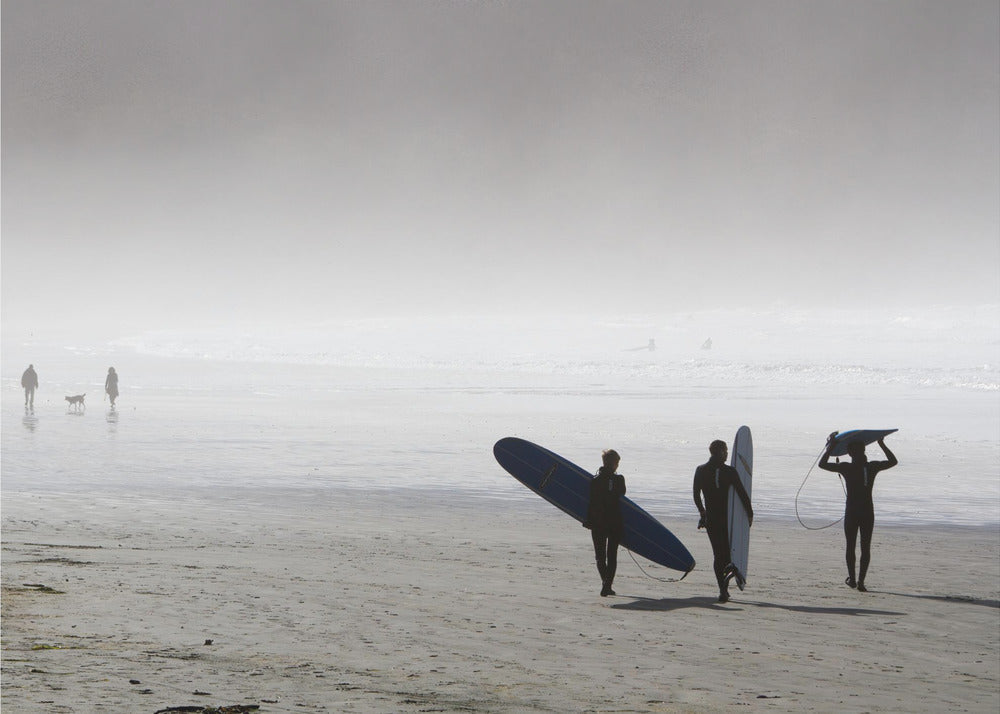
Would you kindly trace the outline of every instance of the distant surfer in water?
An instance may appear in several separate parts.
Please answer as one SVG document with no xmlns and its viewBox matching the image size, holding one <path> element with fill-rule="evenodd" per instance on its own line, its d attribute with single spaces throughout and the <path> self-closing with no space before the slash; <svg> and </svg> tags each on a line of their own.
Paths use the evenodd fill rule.
<svg viewBox="0 0 1000 714">
<path fill-rule="evenodd" d="M 870 562 L 870 549 L 874 525 L 874 509 L 872 491 L 875 477 L 880 471 L 894 467 L 899 462 L 881 438 L 878 442 L 888 460 L 884 461 L 867 461 L 864 443 L 854 442 L 848 445 L 848 453 L 852 459 L 850 463 L 829 463 L 830 451 L 835 443 L 836 431 L 828 438 L 828 445 L 818 465 L 822 469 L 840 474 L 844 479 L 847 491 L 844 522 L 848 576 L 845 582 L 848 586 L 866 592 L 865 579 Z M 855 561 L 855 551 L 859 531 L 861 548 L 860 571 L 856 580 Z"/>
<path fill-rule="evenodd" d="M 694 501 L 701 515 L 698 528 L 706 528 L 713 550 L 713 566 L 720 590 L 718 601 L 723 604 L 729 600 L 728 582 L 735 572 L 731 561 L 728 527 L 728 511 L 729 489 L 733 487 L 743 503 L 751 526 L 754 519 L 750 499 L 735 469 L 727 464 L 728 446 L 724 441 L 716 440 L 709 445 L 710 460 L 696 469 L 693 485 Z M 704 504 L 701 498 L 704 493 Z"/>
<path fill-rule="evenodd" d="M 587 519 L 583 526 L 591 529 L 598 571 L 602 580 L 601 597 L 617 594 L 612 589 L 617 566 L 617 551 L 623 535 L 623 518 L 619 499 L 626 494 L 626 486 L 624 477 L 616 472 L 621 459 L 617 452 L 609 449 L 602 453 L 602 466 L 591 483 Z"/>
<path fill-rule="evenodd" d="M 109 367 L 108 373 L 106 379 L 105 386 L 105 390 L 110 400 L 110 405 L 113 410 L 115 407 L 115 401 L 119 395 L 118 384 L 118 376 L 114 367 Z"/>
</svg>

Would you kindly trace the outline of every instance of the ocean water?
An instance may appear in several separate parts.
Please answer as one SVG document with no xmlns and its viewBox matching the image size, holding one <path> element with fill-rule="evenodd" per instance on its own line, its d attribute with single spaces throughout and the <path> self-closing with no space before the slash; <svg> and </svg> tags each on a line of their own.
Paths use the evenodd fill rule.
<svg viewBox="0 0 1000 714">
<path fill-rule="evenodd" d="M 280 505 L 285 497 L 327 498 L 345 490 L 411 490 L 457 503 L 501 499 L 532 509 L 550 508 L 500 469 L 492 457 L 493 442 L 511 434 L 540 443 L 589 469 L 596 469 L 602 448 L 617 448 L 632 499 L 666 521 L 692 517 L 691 476 L 715 437 L 731 441 L 741 423 L 752 427 L 755 445 L 754 502 L 758 518 L 796 519 L 815 527 L 835 521 L 843 511 L 843 493 L 837 476 L 812 468 L 830 431 L 857 428 L 899 428 L 888 440 L 901 465 L 880 475 L 875 494 L 879 522 L 1000 525 L 1000 306 L 925 309 L 920 314 L 856 312 L 728 311 L 628 317 L 449 317 L 336 321 L 263 330 L 250 326 L 208 330 L 147 331 L 103 340 L 5 333 L 3 350 L 2 491 L 106 493 L 144 497 L 196 497 L 237 503 L 250 499 Z M 19 374 L 30 361 L 42 380 L 33 414 L 25 414 Z M 104 375 L 111 364 L 122 375 L 118 410 L 102 401 Z M 62 396 L 87 392 L 88 408 L 81 414 L 69 409 Z"/>
</svg>

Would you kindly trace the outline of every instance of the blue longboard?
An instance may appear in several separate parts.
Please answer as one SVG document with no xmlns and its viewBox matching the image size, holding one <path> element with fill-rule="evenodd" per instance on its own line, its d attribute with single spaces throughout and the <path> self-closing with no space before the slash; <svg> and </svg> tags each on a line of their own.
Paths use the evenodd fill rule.
<svg viewBox="0 0 1000 714">
<path fill-rule="evenodd" d="M 509 437 L 499 440 L 494 447 L 494 455 L 500 465 L 524 485 L 581 523 L 586 519 L 589 502 L 590 482 L 594 477 L 585 470 L 554 453 L 523 439 Z M 695 567 L 695 560 L 681 542 L 665 527 L 626 496 L 621 501 L 624 524 L 623 546 L 633 552 L 661 565 L 687 573 Z"/>
<path fill-rule="evenodd" d="M 880 430 L 854 430 L 838 433 L 833 439 L 833 446 L 830 452 L 830 456 L 837 457 L 847 455 L 849 445 L 854 442 L 860 442 L 866 445 L 873 443 L 884 437 L 897 431 L 897 429 L 884 429 Z"/>
</svg>

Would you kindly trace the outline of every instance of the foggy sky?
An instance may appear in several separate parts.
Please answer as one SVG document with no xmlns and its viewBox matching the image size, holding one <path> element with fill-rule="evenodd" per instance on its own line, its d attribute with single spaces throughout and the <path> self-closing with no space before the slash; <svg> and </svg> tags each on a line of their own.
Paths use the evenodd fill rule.
<svg viewBox="0 0 1000 714">
<path fill-rule="evenodd" d="M 344 316 L 423 312 L 610 311 L 640 313 L 744 305 L 962 304 L 1000 301 L 1000 22 L 997 2 L 800 2 L 459 2 L 2 0 L 2 311 L 7 327 L 102 323 L 111 331 L 239 321 L 305 321 Z"/>
</svg>

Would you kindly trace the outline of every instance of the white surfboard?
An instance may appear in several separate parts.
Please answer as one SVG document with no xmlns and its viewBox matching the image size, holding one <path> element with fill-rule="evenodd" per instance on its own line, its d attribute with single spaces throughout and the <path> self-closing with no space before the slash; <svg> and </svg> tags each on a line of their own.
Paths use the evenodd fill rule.
<svg viewBox="0 0 1000 714">
<path fill-rule="evenodd" d="M 734 577 L 740 590 L 744 589 L 748 571 L 749 542 L 750 528 L 749 517 L 738 494 L 732 489 L 729 496 L 728 511 L 728 526 L 731 561 L 735 567 Z M 751 496 L 753 461 L 753 446 L 750 428 L 744 425 L 738 429 L 731 451 L 731 466 L 736 469 L 743 486 L 749 496 Z"/>
</svg>

